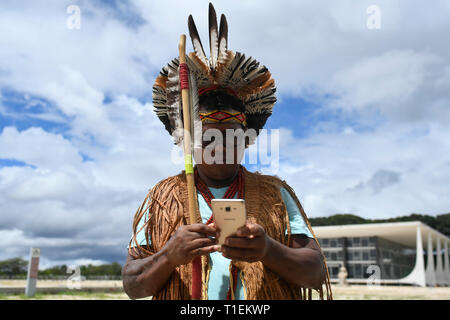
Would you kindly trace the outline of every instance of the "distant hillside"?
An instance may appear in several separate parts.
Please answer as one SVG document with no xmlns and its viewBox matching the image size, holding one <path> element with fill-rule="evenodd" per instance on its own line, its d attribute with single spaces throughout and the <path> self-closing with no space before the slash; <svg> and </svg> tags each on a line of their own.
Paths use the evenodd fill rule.
<svg viewBox="0 0 450 320">
<path fill-rule="evenodd" d="M 420 221 L 450 237 L 450 213 L 434 216 L 419 214 L 413 214 L 409 215 L 386 219 L 367 219 L 351 214 L 336 214 L 328 217 L 308 218 L 312 226 L 342 225 L 347 224 L 361 224 L 372 223 L 393 222 L 416 221 Z"/>
</svg>

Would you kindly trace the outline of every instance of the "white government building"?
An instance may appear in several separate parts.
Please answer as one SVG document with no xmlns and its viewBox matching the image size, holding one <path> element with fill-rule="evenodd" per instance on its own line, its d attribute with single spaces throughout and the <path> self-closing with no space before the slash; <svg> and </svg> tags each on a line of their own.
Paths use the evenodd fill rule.
<svg viewBox="0 0 450 320">
<path fill-rule="evenodd" d="M 332 282 L 337 282 L 340 268 L 344 265 L 348 274 L 347 283 L 367 283 L 368 279 L 377 276 L 379 284 L 386 284 L 426 286 L 450 286 L 449 248 L 450 238 L 420 221 L 407 222 L 382 223 L 324 226 L 312 227 L 326 257 L 328 268 Z"/>
</svg>

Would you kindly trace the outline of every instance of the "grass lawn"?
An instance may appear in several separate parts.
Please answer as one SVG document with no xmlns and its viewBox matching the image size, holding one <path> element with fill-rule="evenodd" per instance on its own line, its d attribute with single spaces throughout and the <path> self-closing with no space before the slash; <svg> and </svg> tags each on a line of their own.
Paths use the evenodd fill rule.
<svg viewBox="0 0 450 320">
<path fill-rule="evenodd" d="M 426 300 L 450 300 L 450 287 L 426 288 L 406 286 L 390 286 L 370 287 L 362 285 L 356 285 L 344 286 L 332 285 L 333 297 L 336 300 Z M 129 300 L 128 296 L 122 292 L 111 293 L 107 292 L 103 293 L 94 292 L 96 293 L 73 290 L 66 290 L 58 293 L 48 294 L 38 293 L 30 299 L 23 294 L 0 294 L 0 300 L 8 299 L 23 300 L 31 299 L 50 300 Z M 318 295 L 313 291 L 313 299 L 317 299 Z M 147 301 L 151 298 L 145 298 Z"/>
</svg>

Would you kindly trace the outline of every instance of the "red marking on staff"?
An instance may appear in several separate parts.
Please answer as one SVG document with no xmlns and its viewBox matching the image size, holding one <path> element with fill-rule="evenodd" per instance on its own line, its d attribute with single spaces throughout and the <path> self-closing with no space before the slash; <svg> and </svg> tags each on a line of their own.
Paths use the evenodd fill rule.
<svg viewBox="0 0 450 320">
<path fill-rule="evenodd" d="M 188 70 L 187 64 L 185 63 L 181 63 L 180 66 L 179 74 L 180 80 L 180 86 L 181 90 L 185 89 L 189 89 Z"/>
<path fill-rule="evenodd" d="M 202 278 L 202 268 L 201 257 L 197 257 L 193 259 L 192 264 L 192 299 L 200 300 L 201 298 Z"/>
</svg>

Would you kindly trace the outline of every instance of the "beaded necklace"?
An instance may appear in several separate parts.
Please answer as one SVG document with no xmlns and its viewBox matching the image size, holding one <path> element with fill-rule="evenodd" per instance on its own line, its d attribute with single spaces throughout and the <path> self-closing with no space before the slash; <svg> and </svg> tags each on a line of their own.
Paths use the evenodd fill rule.
<svg viewBox="0 0 450 320">
<path fill-rule="evenodd" d="M 244 199 L 244 182 L 242 170 L 242 166 L 241 166 L 236 177 L 228 188 L 224 195 L 223 199 L 233 199 L 237 192 L 237 198 Z M 197 190 L 199 191 L 210 208 L 211 208 L 211 201 L 214 197 L 207 185 L 202 181 L 198 173 L 197 167 L 195 169 L 194 173 L 195 177 L 195 181 Z M 234 292 L 236 291 L 238 270 L 235 265 L 231 265 L 232 286 L 230 286 L 227 295 L 227 300 L 231 300 L 234 296 Z M 207 221 L 206 226 L 214 221 L 212 213 L 211 216 Z"/>
</svg>

